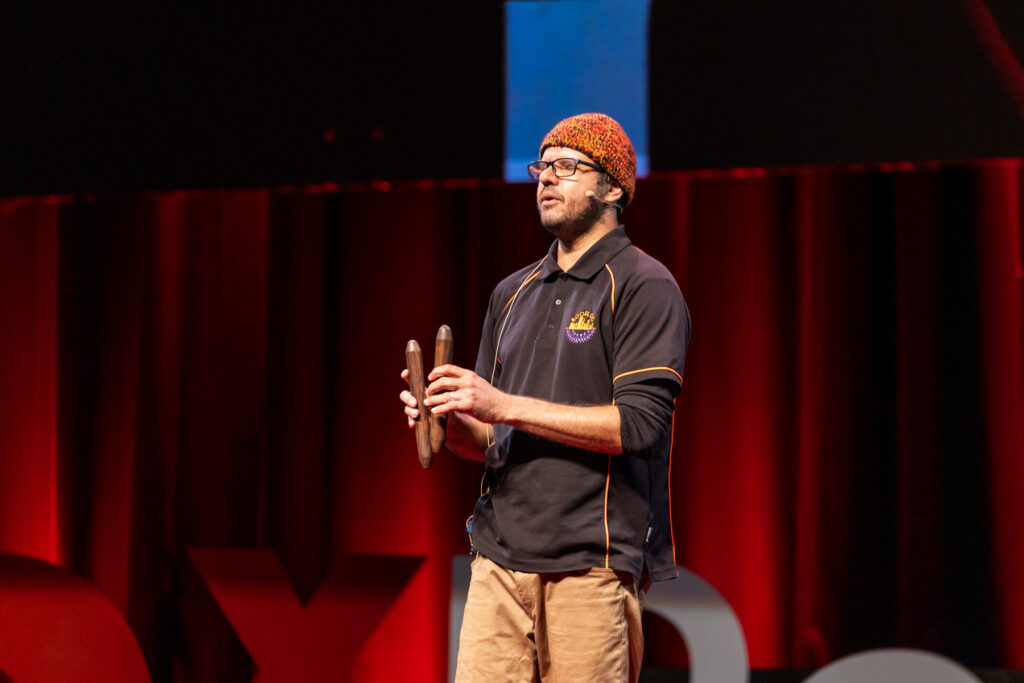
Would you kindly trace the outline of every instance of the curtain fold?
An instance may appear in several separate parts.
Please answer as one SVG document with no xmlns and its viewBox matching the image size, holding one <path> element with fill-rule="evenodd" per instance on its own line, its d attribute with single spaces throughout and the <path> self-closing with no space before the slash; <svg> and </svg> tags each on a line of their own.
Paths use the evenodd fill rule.
<svg viewBox="0 0 1024 683">
<path fill-rule="evenodd" d="M 356 680 L 445 679 L 450 557 L 468 550 L 463 526 L 479 490 L 480 466 L 441 454 L 430 471 L 421 470 L 397 400 L 405 342 L 416 337 L 428 356 L 439 324 L 455 330 L 455 362 L 472 368 L 489 291 L 503 276 L 542 255 L 551 239 L 537 224 L 532 187 L 473 181 L 306 190 L 190 191 L 91 199 L 40 198 L 0 200 L 0 350 L 0 549 L 57 563 L 92 581 L 125 613 L 157 680 L 245 680 L 252 667 L 198 579 L 188 548 L 261 548 L 274 550 L 298 600 L 308 604 L 330 576 L 379 573 L 390 555 L 423 560 L 361 649 L 351 671 Z M 690 307 L 695 328 L 677 413 L 671 484 L 677 560 L 711 582 L 733 606 L 745 630 L 753 668 L 813 668 L 855 650 L 892 645 L 932 648 L 966 664 L 1024 668 L 1024 390 L 1024 310 L 1020 162 L 1008 160 L 956 166 L 908 165 L 885 169 L 827 168 L 664 175 L 643 180 L 624 220 L 633 242 L 673 270 Z"/>
<path fill-rule="evenodd" d="M 982 363 L 981 367 L 984 402 L 985 455 L 990 468 L 989 478 L 991 493 L 984 513 L 991 519 L 994 574 L 997 598 L 998 630 L 996 647 L 1018 663 L 1024 661 L 1024 629 L 1020 626 L 1024 613 L 1024 583 L 1020 579 L 1024 558 L 1024 501 L 1020 493 L 1024 477 L 1024 317 L 1024 249 L 1021 207 L 1022 174 L 1019 160 L 981 170 L 975 182 L 979 198 L 979 229 L 976 233 Z"/>
</svg>

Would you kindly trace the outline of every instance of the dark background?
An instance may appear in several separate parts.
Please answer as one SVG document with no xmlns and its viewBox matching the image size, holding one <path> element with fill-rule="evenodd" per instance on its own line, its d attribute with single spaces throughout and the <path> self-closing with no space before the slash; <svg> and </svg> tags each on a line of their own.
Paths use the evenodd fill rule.
<svg viewBox="0 0 1024 683">
<path fill-rule="evenodd" d="M 0 99 L 0 195 L 116 190 L 239 187 L 381 179 L 500 177 L 503 133 L 503 8 L 500 2 L 420 3 L 247 3 L 244 7 L 201 3 L 9 3 L 0 13 L 0 39 L 4 64 Z M 987 47 L 977 16 L 987 10 L 1015 55 L 1024 49 L 1024 6 L 1012 0 L 865 1 L 838 5 L 802 0 L 783 2 L 655 2 L 651 8 L 649 116 L 653 170 L 1005 157 L 1024 154 L 1024 133 L 1012 76 Z M 567 46 L 572 44 L 573 27 L 566 26 Z"/>
</svg>

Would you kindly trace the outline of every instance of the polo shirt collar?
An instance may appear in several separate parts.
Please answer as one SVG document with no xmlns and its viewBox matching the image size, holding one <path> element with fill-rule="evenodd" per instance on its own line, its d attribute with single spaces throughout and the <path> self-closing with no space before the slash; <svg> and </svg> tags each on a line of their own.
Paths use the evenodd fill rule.
<svg viewBox="0 0 1024 683">
<path fill-rule="evenodd" d="M 614 256 L 625 248 L 632 244 L 625 232 L 624 225 L 620 224 L 589 248 L 569 270 L 567 274 L 575 279 L 582 280 L 589 280 L 607 264 Z M 561 273 L 562 269 L 557 265 L 558 247 L 558 242 L 556 239 L 552 244 L 541 270 L 541 278 L 545 279 L 553 274 Z"/>
</svg>

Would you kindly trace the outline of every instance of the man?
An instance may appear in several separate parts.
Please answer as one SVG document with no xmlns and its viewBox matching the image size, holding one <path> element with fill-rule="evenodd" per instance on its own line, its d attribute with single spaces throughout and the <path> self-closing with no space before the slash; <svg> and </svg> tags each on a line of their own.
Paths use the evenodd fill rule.
<svg viewBox="0 0 1024 683">
<path fill-rule="evenodd" d="M 675 398 L 681 387 L 684 358 L 690 332 L 689 313 L 673 277 L 663 265 L 632 246 L 617 218 L 635 193 L 636 159 L 632 144 L 618 123 L 604 114 L 582 114 L 560 121 L 541 143 L 541 159 L 529 165 L 530 176 L 537 180 L 537 205 L 542 225 L 557 238 L 544 258 L 501 281 L 490 300 L 475 372 L 449 364 L 435 368 L 428 376 L 426 404 L 433 413 L 448 414 L 448 446 L 457 453 L 486 463 L 484 491 L 477 503 L 470 527 L 475 558 L 460 639 L 456 681 L 636 681 L 643 649 L 640 615 L 646 583 L 676 577 L 671 531 L 668 476 Z M 400 393 L 411 427 L 419 416 L 414 398 L 407 390 Z"/>
</svg>

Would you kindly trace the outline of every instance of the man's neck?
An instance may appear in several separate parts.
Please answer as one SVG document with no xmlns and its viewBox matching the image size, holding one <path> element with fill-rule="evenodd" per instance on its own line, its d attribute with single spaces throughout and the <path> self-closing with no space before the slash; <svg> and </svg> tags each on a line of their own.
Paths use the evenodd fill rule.
<svg viewBox="0 0 1024 683">
<path fill-rule="evenodd" d="M 558 266 L 564 271 L 569 271 L 578 260 L 584 254 L 599 240 L 618 226 L 618 213 L 613 211 L 604 213 L 601 218 L 588 229 L 571 238 L 558 238 L 557 261 Z"/>
</svg>

